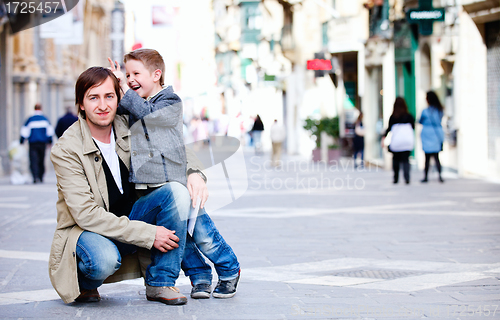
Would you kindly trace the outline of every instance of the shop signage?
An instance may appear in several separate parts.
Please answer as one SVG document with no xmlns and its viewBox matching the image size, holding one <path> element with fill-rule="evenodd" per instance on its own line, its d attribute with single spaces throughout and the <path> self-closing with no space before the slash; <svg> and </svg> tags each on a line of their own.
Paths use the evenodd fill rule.
<svg viewBox="0 0 500 320">
<path fill-rule="evenodd" d="M 314 59 L 312 60 L 307 60 L 307 70 L 317 70 L 328 71 L 332 70 L 332 65 L 331 60 L 321 59 Z"/>
<path fill-rule="evenodd" d="M 408 23 L 413 24 L 419 24 L 419 33 L 424 36 L 432 35 L 433 31 L 433 23 L 436 21 L 444 21 L 445 17 L 445 8 L 434 8 L 431 0 L 419 0 L 419 8 L 413 9 L 408 10 L 407 15 L 406 15 Z"/>
<path fill-rule="evenodd" d="M 411 23 L 416 23 L 422 21 L 444 21 L 445 12 L 444 8 L 437 8 L 433 10 L 409 10 L 408 17 L 408 21 Z"/>
</svg>

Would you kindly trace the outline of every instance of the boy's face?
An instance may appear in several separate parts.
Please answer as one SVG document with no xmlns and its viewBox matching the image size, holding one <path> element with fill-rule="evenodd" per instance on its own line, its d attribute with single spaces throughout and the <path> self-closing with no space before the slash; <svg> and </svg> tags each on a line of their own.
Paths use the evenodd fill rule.
<svg viewBox="0 0 500 320">
<path fill-rule="evenodd" d="M 159 84 L 159 80 L 161 76 L 161 70 L 156 70 L 152 73 L 147 69 L 141 61 L 137 60 L 128 60 L 125 64 L 127 82 L 128 86 L 142 97 L 146 98 L 157 93 L 161 89 L 161 85 Z"/>
</svg>

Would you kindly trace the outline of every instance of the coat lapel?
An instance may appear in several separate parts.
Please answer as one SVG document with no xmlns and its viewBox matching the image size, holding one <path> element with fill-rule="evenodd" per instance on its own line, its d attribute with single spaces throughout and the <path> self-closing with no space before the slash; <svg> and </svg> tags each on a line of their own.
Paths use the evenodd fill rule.
<svg viewBox="0 0 500 320">
<path fill-rule="evenodd" d="M 128 122 L 126 117 L 117 115 L 113 123 L 115 133 L 115 137 L 116 143 L 115 149 L 119 157 L 130 171 L 130 131 L 128 127 Z"/>
<path fill-rule="evenodd" d="M 105 175 L 104 171 L 102 167 L 102 156 L 92 137 L 86 120 L 79 116 L 83 141 L 83 155 L 87 157 L 88 161 L 93 164 L 95 175 L 95 181 L 98 187 L 101 198 L 105 208 L 107 211 L 109 208 L 109 198 Z"/>
</svg>

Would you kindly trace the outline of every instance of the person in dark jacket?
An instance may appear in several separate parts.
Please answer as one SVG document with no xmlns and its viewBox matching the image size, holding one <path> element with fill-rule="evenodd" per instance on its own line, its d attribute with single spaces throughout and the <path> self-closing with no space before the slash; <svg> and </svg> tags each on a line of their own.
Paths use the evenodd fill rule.
<svg viewBox="0 0 500 320">
<path fill-rule="evenodd" d="M 359 166 L 363 167 L 364 165 L 364 136 L 365 130 L 363 124 L 363 114 L 361 111 L 355 124 L 355 126 L 353 144 L 353 149 L 354 149 L 353 153 L 354 161 L 354 168 L 357 168 L 357 165 L 356 160 L 359 153 L 361 160 L 361 165 Z"/>
<path fill-rule="evenodd" d="M 55 131 L 57 138 L 60 138 L 66 130 L 68 128 L 75 122 L 79 119 L 78 118 L 72 111 L 72 108 L 68 106 L 67 108 L 66 106 L 66 114 L 59 119 L 56 126 Z"/>
<path fill-rule="evenodd" d="M 395 101 L 392 115 L 390 116 L 388 128 L 382 140 L 382 146 L 384 143 L 384 139 L 392 129 L 393 135 L 391 143 L 389 146 L 389 152 L 393 153 L 393 158 L 394 184 L 398 183 L 400 166 L 402 165 L 406 184 L 410 184 L 410 168 L 409 159 L 410 153 L 413 148 L 413 137 L 409 137 L 412 143 L 404 150 L 401 150 L 401 148 L 397 148 L 393 142 L 396 140 L 401 140 L 395 135 L 401 134 L 403 130 L 394 130 L 396 127 L 401 128 L 400 124 L 408 124 L 412 126 L 411 134 L 414 134 L 413 131 L 415 127 L 415 119 L 409 112 L 405 100 L 401 97 L 397 97 Z"/>
<path fill-rule="evenodd" d="M 419 123 L 423 125 L 421 136 L 423 150 L 425 153 L 425 160 L 424 179 L 420 181 L 425 184 L 428 180 L 428 174 L 431 157 L 434 158 L 439 175 L 439 182 L 444 182 L 441 176 L 441 165 L 439 159 L 439 153 L 442 149 L 444 138 L 444 132 L 441 123 L 443 116 L 443 107 L 434 91 L 428 91 L 426 97 L 429 107 L 423 110 L 420 118 Z"/>
<path fill-rule="evenodd" d="M 54 134 L 54 130 L 47 118 L 42 113 L 42 107 L 39 103 L 34 106 L 35 111 L 34 115 L 28 118 L 20 131 L 21 138 L 20 139 L 21 145 L 27 139 L 29 143 L 29 150 L 30 168 L 33 178 L 33 183 L 43 182 L 43 178 L 45 170 L 44 161 L 47 144 L 52 144 L 52 137 Z"/>
<path fill-rule="evenodd" d="M 253 140 L 255 145 L 255 149 L 256 153 L 260 152 L 262 150 L 261 137 L 262 131 L 264 131 L 264 126 L 262 121 L 259 115 L 257 115 L 253 126 L 251 131 L 252 133 Z"/>
</svg>

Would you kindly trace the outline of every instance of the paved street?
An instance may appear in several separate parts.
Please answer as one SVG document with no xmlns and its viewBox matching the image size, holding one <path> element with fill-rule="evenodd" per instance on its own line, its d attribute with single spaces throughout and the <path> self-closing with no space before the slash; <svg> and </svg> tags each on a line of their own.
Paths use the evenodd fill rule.
<svg viewBox="0 0 500 320">
<path fill-rule="evenodd" d="M 237 295 L 231 299 L 188 300 L 186 306 L 170 306 L 147 301 L 142 279 L 104 285 L 100 289 L 103 300 L 95 304 L 63 303 L 52 288 L 48 276 L 48 255 L 56 220 L 55 204 L 57 196 L 53 171 L 49 173 L 43 185 L 11 186 L 4 177 L 0 186 L 0 319 L 36 318 L 57 319 L 79 318 L 86 319 L 396 319 L 500 319 L 500 185 L 473 179 L 458 179 L 449 173 L 444 184 L 438 183 L 434 172 L 428 184 L 420 184 L 421 172 L 412 172 L 412 184 L 392 184 L 392 173 L 374 167 L 356 171 L 346 162 L 327 168 L 289 157 L 281 169 L 270 169 L 267 155 L 258 158 L 246 153 L 248 189 L 244 195 L 227 206 L 211 213 L 216 224 L 239 258 L 242 266 L 241 279 Z M 181 292 L 188 295 L 191 288 L 187 279 L 182 275 L 178 282 Z M 244 177 L 239 176 L 231 180 L 232 187 L 246 185 Z"/>
</svg>

